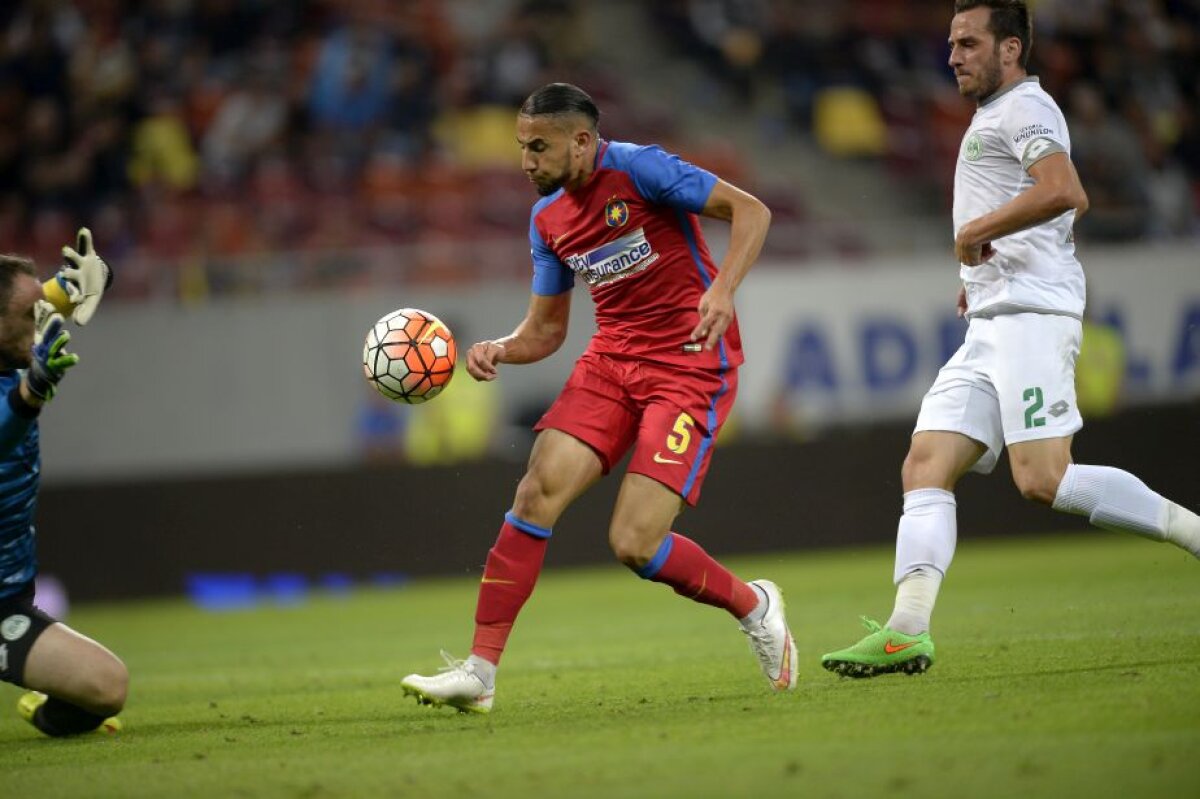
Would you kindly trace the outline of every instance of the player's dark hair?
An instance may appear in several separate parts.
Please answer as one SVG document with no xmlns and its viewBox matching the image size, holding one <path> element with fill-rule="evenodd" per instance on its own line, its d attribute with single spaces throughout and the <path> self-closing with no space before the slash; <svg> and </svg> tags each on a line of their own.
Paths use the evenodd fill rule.
<svg viewBox="0 0 1200 799">
<path fill-rule="evenodd" d="M 600 115 L 599 109 L 589 95 L 577 86 L 566 83 L 552 83 L 543 86 L 529 95 L 521 106 L 520 114 L 526 116 L 581 114 L 590 121 L 592 128 L 597 128 Z"/>
<path fill-rule="evenodd" d="M 1027 68 L 1032 46 L 1032 20 L 1025 0 L 955 0 L 954 10 L 956 14 L 971 10 L 978 7 L 985 7 L 991 10 L 988 29 L 993 35 L 997 44 L 1009 38 L 1017 38 L 1022 46 L 1019 61 L 1022 70 Z"/>
<path fill-rule="evenodd" d="M 12 297 L 13 287 L 18 274 L 26 274 L 37 278 L 37 271 L 33 261 L 25 257 L 13 255 L 0 254 L 0 313 L 7 310 Z"/>
</svg>

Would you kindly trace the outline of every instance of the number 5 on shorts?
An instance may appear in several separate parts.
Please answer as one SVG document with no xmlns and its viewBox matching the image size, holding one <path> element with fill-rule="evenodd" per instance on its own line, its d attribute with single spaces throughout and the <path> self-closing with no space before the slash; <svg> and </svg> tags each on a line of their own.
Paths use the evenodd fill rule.
<svg viewBox="0 0 1200 799">
<path fill-rule="evenodd" d="M 1025 425 L 1026 429 L 1043 426 L 1047 423 L 1043 416 L 1035 416 L 1036 413 L 1042 409 L 1044 402 L 1042 389 L 1039 387 L 1032 387 L 1026 389 L 1023 394 L 1023 399 L 1027 402 L 1033 401 L 1025 410 Z"/>
<path fill-rule="evenodd" d="M 694 420 L 688 413 L 681 413 L 677 418 L 671 432 L 667 436 L 666 441 L 667 449 L 676 454 L 682 454 L 687 451 L 690 444 L 692 428 L 696 425 Z"/>
</svg>

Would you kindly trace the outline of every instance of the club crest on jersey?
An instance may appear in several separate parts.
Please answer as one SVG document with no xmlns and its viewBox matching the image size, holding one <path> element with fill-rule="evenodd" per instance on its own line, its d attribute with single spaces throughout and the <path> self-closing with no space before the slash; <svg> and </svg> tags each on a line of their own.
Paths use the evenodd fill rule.
<svg viewBox="0 0 1200 799">
<path fill-rule="evenodd" d="M 18 640 L 28 631 L 31 626 L 31 621 L 28 616 L 21 614 L 14 614 L 4 619 L 0 624 L 0 635 L 5 640 L 10 642 Z"/>
<path fill-rule="evenodd" d="M 982 155 L 982 142 L 978 134 L 973 133 L 965 140 L 964 151 L 964 156 L 967 161 L 977 161 Z"/>
<path fill-rule="evenodd" d="M 608 201 L 604 209 L 605 221 L 609 227 L 620 227 L 625 225 L 629 219 L 629 211 L 625 202 L 614 197 Z"/>
<path fill-rule="evenodd" d="M 643 270 L 660 257 L 650 246 L 641 227 L 637 230 L 588 252 L 566 256 L 565 263 L 590 286 L 605 285 L 630 276 Z"/>
</svg>

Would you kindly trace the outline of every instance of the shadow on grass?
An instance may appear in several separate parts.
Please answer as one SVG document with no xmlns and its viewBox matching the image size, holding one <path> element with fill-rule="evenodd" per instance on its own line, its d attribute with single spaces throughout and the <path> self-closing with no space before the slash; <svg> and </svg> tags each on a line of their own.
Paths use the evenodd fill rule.
<svg viewBox="0 0 1200 799">
<path fill-rule="evenodd" d="M 1192 665 L 1200 665 L 1200 657 L 1179 659 L 1124 662 L 1069 668 L 1046 669 L 1016 672 L 1010 671 L 964 676 L 954 676 L 942 678 L 938 681 L 948 683 L 968 683 L 988 681 L 999 678 L 1010 679 L 1016 677 L 1039 677 L 1122 671 L 1143 668 L 1153 668 L 1167 666 Z"/>
</svg>

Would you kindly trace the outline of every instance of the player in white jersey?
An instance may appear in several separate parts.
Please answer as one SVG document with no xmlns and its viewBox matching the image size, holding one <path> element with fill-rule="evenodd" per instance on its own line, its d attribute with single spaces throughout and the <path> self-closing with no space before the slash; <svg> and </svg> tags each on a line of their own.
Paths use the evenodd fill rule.
<svg viewBox="0 0 1200 799">
<path fill-rule="evenodd" d="M 961 94 L 978 102 L 977 112 L 963 139 L 956 173 L 953 215 L 961 281 L 957 310 L 969 320 L 965 343 L 943 367 L 923 401 L 902 473 L 904 503 L 898 531 L 894 578 L 898 588 L 893 614 L 884 627 L 863 617 L 871 633 L 851 647 L 823 656 L 824 668 L 844 676 L 869 677 L 888 672 L 922 673 L 934 662 L 934 648 L 928 631 L 933 605 L 956 546 L 955 484 L 967 471 L 991 472 L 1001 449 L 1008 446 L 1013 478 L 1023 497 L 1064 512 L 1088 516 L 1094 525 L 1176 544 L 1200 558 L 1200 517 L 1153 491 L 1134 475 L 1111 467 L 1073 464 L 1071 438 L 1083 426 L 1074 394 L 1074 367 L 1080 344 L 1086 282 L 1075 255 L 1071 226 L 1089 202 L 1070 159 L 1070 141 L 1064 118 L 1054 101 L 1026 71 L 1031 38 L 1030 16 L 1024 0 L 957 0 L 950 32 L 950 60 Z"/>
</svg>

